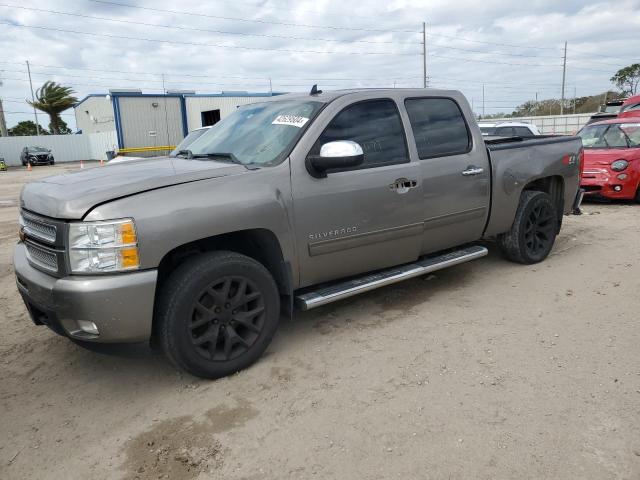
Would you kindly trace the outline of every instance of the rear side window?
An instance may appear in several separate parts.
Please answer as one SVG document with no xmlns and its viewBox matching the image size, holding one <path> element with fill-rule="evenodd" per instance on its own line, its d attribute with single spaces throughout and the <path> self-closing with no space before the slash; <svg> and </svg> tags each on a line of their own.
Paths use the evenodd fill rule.
<svg viewBox="0 0 640 480">
<path fill-rule="evenodd" d="M 497 129 L 496 130 L 496 135 L 499 136 L 514 136 L 516 135 L 514 131 L 513 127 L 501 127 Z"/>
<path fill-rule="evenodd" d="M 534 136 L 534 135 L 530 129 L 526 127 L 514 127 L 515 133 L 516 136 L 525 137 L 530 137 Z"/>
<path fill-rule="evenodd" d="M 405 100 L 405 105 L 410 121 L 420 159 L 468 153 L 471 147 L 471 138 L 463 115 L 458 106 L 452 99 L 444 98 L 420 98 Z"/>
<path fill-rule="evenodd" d="M 368 168 L 390 164 L 404 163 L 409 161 L 404 131 L 398 110 L 394 102 L 388 99 L 360 102 L 347 107 L 334 117 L 316 143 L 314 150 L 319 152 L 321 146 L 329 142 L 340 140 L 350 140 L 356 142 L 362 147 L 364 154 L 364 164 L 357 168 Z"/>
</svg>

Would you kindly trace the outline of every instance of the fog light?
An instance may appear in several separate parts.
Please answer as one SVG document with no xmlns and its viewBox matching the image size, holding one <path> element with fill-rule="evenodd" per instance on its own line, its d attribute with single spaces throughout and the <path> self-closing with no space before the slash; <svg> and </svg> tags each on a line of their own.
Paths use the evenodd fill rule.
<svg viewBox="0 0 640 480">
<path fill-rule="evenodd" d="M 97 328 L 96 324 L 90 321 L 80 320 L 77 321 L 77 322 L 80 329 L 85 332 L 91 334 L 95 335 L 99 335 L 98 326 Z"/>
<path fill-rule="evenodd" d="M 628 178 L 628 174 L 624 173 L 621 173 L 617 175 L 617 178 L 620 180 L 626 180 Z"/>
<path fill-rule="evenodd" d="M 613 190 L 616 192 L 620 192 L 622 189 L 623 188 L 619 185 L 617 185 L 613 187 Z"/>
</svg>

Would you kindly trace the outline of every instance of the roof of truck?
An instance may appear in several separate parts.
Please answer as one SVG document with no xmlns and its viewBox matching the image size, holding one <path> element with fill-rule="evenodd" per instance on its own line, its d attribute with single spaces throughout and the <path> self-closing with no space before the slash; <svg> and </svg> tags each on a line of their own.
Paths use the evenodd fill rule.
<svg viewBox="0 0 640 480">
<path fill-rule="evenodd" d="M 366 92 L 371 93 L 377 93 L 389 95 L 393 93 L 414 96 L 421 96 L 438 95 L 447 96 L 455 93 L 459 95 L 459 91 L 451 90 L 415 88 L 416 89 L 400 88 L 359 88 L 357 89 L 327 90 L 321 91 L 321 93 L 313 95 L 307 92 L 300 92 L 284 94 L 279 96 L 265 99 L 267 101 L 279 101 L 287 99 L 298 99 L 307 98 L 325 103 L 329 103 L 340 97 L 348 95 Z"/>
</svg>

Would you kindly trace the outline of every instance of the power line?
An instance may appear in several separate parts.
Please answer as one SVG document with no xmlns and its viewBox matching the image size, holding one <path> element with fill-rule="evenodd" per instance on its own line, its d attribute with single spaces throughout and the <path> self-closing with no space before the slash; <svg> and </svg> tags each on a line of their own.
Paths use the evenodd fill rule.
<svg viewBox="0 0 640 480">
<path fill-rule="evenodd" d="M 85 32 L 60 28 L 30 25 L 7 22 L 0 22 L 0 25 L 5 25 L 13 27 L 29 28 L 90 36 L 97 37 L 111 38 L 169 44 L 195 46 L 203 46 L 238 50 L 257 51 L 269 51 L 297 53 L 331 54 L 354 55 L 370 55 L 377 56 L 382 55 L 405 56 L 417 56 L 417 53 L 379 52 L 368 52 L 334 51 L 303 50 L 295 49 L 285 49 L 262 47 L 251 47 L 194 42 L 168 40 L 143 38 L 92 32 Z M 99 0 L 89 0 L 93 2 Z"/>
<path fill-rule="evenodd" d="M 68 12 L 6 4 L 0 4 L 0 7 L 12 8 L 45 13 L 104 21 L 114 22 L 135 25 L 170 29 L 213 33 L 227 35 L 235 35 L 252 37 L 269 38 L 310 41 L 319 41 L 339 43 L 355 43 L 378 44 L 421 44 L 421 42 L 372 41 L 370 40 L 352 40 L 348 41 L 324 38 L 310 37 L 302 37 L 283 35 L 254 33 L 236 32 L 222 30 L 206 29 L 176 25 L 159 24 L 97 16 Z"/>
<path fill-rule="evenodd" d="M 179 11 L 175 10 L 163 9 L 110 1 L 106 0 L 88 0 L 92 2 L 143 10 L 199 17 L 213 18 L 218 19 L 254 23 L 268 24 L 295 27 L 323 29 L 356 31 L 377 32 L 410 33 L 419 33 L 421 32 L 410 30 L 372 29 L 368 28 L 344 27 L 325 25 L 302 24 L 281 22 L 257 19 L 250 19 L 238 17 L 230 17 L 213 15 L 202 13 Z"/>
<path fill-rule="evenodd" d="M 561 49 L 556 47 L 546 47 L 534 46 L 519 44 L 515 44 L 503 43 L 484 41 L 466 38 L 458 36 L 447 35 L 441 34 L 435 34 L 427 34 L 427 36 L 439 37 L 443 38 L 452 39 L 474 43 L 484 44 L 498 46 L 503 46 L 517 48 L 521 48 L 543 50 L 552 50 L 561 51 Z"/>
</svg>

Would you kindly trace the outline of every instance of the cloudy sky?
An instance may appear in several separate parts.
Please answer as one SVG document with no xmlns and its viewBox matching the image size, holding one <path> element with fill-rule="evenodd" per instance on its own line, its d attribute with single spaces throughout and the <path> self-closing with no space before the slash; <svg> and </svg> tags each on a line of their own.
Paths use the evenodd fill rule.
<svg viewBox="0 0 640 480">
<path fill-rule="evenodd" d="M 166 89 L 187 89 L 205 93 L 234 90 L 269 91 L 270 81 L 274 91 L 306 91 L 315 82 L 324 90 L 359 86 L 422 87 L 422 22 L 427 22 L 427 69 L 430 86 L 460 89 L 467 95 L 477 113 L 483 113 L 483 84 L 485 113 L 508 112 L 526 100 L 560 97 L 564 41 L 568 41 L 566 97 L 600 93 L 611 87 L 609 79 L 619 68 L 640 61 L 640 0 L 597 2 L 570 0 L 530 0 L 525 2 L 452 0 L 409 1 L 267 0 L 168 1 L 164 0 L 0 0 L 0 76 L 8 126 L 34 117 L 24 99 L 30 96 L 25 60 L 31 62 L 34 89 L 48 79 L 73 87 L 79 98 L 89 93 L 105 93 L 111 88 L 139 88 L 146 92 L 162 92 L 164 78 Z M 64 118 L 73 127 L 73 117 L 70 110 Z"/>
</svg>

